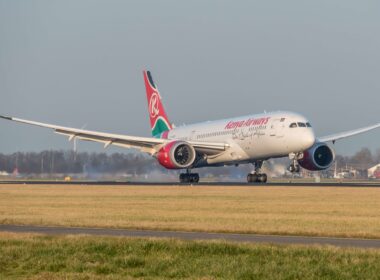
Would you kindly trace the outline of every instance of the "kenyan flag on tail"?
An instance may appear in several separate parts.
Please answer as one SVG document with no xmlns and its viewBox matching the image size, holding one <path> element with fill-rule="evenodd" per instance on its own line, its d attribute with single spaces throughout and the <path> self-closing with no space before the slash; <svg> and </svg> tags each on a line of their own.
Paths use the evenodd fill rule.
<svg viewBox="0 0 380 280">
<path fill-rule="evenodd" d="M 170 123 L 168 119 L 161 100 L 161 97 L 149 71 L 143 71 L 145 84 L 148 103 L 148 107 L 152 132 L 152 136 L 157 137 L 161 137 L 162 133 L 163 133 L 172 129 L 172 125 Z"/>
</svg>

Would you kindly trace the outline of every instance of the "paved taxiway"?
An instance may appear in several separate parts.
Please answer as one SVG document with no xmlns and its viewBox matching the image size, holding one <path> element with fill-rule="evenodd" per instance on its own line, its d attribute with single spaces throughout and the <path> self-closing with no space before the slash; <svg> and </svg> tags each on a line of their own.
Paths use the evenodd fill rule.
<svg viewBox="0 0 380 280">
<path fill-rule="evenodd" d="M 51 235 L 76 235 L 81 234 L 85 235 L 106 236 L 132 237 L 137 238 L 173 238 L 185 240 L 223 240 L 235 242 L 261 243 L 274 244 L 324 245 L 328 245 L 340 247 L 375 248 L 380 248 L 380 239 L 367 239 L 345 238 L 316 237 L 296 236 L 263 235 L 249 234 L 210 233 L 200 232 L 186 232 L 164 231 L 139 230 L 117 229 L 95 228 L 61 227 L 31 226 L 9 225 L 0 225 L 0 231 L 4 232 L 23 233 L 35 233 Z"/>
</svg>

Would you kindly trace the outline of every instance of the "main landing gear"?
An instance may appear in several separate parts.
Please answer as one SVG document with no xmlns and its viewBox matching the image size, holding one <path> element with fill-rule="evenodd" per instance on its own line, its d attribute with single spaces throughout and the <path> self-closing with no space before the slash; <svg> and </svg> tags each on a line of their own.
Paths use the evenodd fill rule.
<svg viewBox="0 0 380 280">
<path fill-rule="evenodd" d="M 265 174 L 258 174 L 254 173 L 252 174 L 248 174 L 247 177 L 247 182 L 250 183 L 266 183 L 267 181 L 267 175 Z"/>
<path fill-rule="evenodd" d="M 198 173 L 191 173 L 190 169 L 189 171 L 188 169 L 186 173 L 181 173 L 179 177 L 180 181 L 180 183 L 198 183 L 200 178 Z"/>
<path fill-rule="evenodd" d="M 262 167 L 263 161 L 259 161 L 254 163 L 255 169 L 254 173 L 251 173 L 247 175 L 247 182 L 250 183 L 266 183 L 267 181 L 267 175 L 264 173 L 262 173 L 260 172 Z"/>
</svg>

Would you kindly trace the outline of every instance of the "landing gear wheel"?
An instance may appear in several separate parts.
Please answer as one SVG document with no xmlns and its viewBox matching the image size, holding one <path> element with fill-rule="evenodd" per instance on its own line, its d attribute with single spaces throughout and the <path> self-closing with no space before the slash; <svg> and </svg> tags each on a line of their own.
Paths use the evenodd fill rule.
<svg viewBox="0 0 380 280">
<path fill-rule="evenodd" d="M 190 182 L 193 183 L 198 183 L 199 181 L 199 174 L 193 173 L 195 174 L 190 174 Z"/>
<path fill-rule="evenodd" d="M 179 177 L 180 183 L 185 183 L 186 178 L 187 180 L 186 175 L 188 174 L 185 174 L 181 173 Z"/>
<path fill-rule="evenodd" d="M 247 177 L 247 182 L 250 183 L 253 181 L 252 178 L 252 174 L 248 174 Z"/>
<path fill-rule="evenodd" d="M 268 178 L 266 174 L 262 173 L 261 174 L 261 170 L 263 163 L 262 159 L 261 161 L 257 161 L 253 162 L 253 164 L 255 168 L 254 172 L 247 175 L 247 182 L 250 183 L 266 183 Z"/>
<path fill-rule="evenodd" d="M 179 177 L 180 183 L 198 183 L 200 179 L 199 174 L 195 173 L 181 173 Z"/>
<path fill-rule="evenodd" d="M 295 167 L 292 165 L 291 164 L 288 168 L 289 172 L 294 173 L 295 171 Z"/>
<path fill-rule="evenodd" d="M 292 173 L 299 173 L 300 171 L 300 167 L 299 165 L 295 165 L 293 164 L 289 166 L 288 170 Z"/>
<path fill-rule="evenodd" d="M 265 174 L 260 174 L 258 177 L 258 181 L 261 183 L 266 183 L 267 181 L 267 175 Z"/>
<path fill-rule="evenodd" d="M 247 182 L 250 183 L 266 183 L 267 181 L 267 175 L 265 174 L 259 174 L 253 173 L 255 174 L 248 174 L 247 178 Z"/>
</svg>

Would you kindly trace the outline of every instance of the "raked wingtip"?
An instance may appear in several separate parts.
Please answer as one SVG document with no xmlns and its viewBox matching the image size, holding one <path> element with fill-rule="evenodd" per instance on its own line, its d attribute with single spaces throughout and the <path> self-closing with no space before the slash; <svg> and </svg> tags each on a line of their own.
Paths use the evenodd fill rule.
<svg viewBox="0 0 380 280">
<path fill-rule="evenodd" d="M 13 120 L 13 118 L 8 116 L 0 115 L 0 119 L 1 118 L 8 120 Z"/>
</svg>

